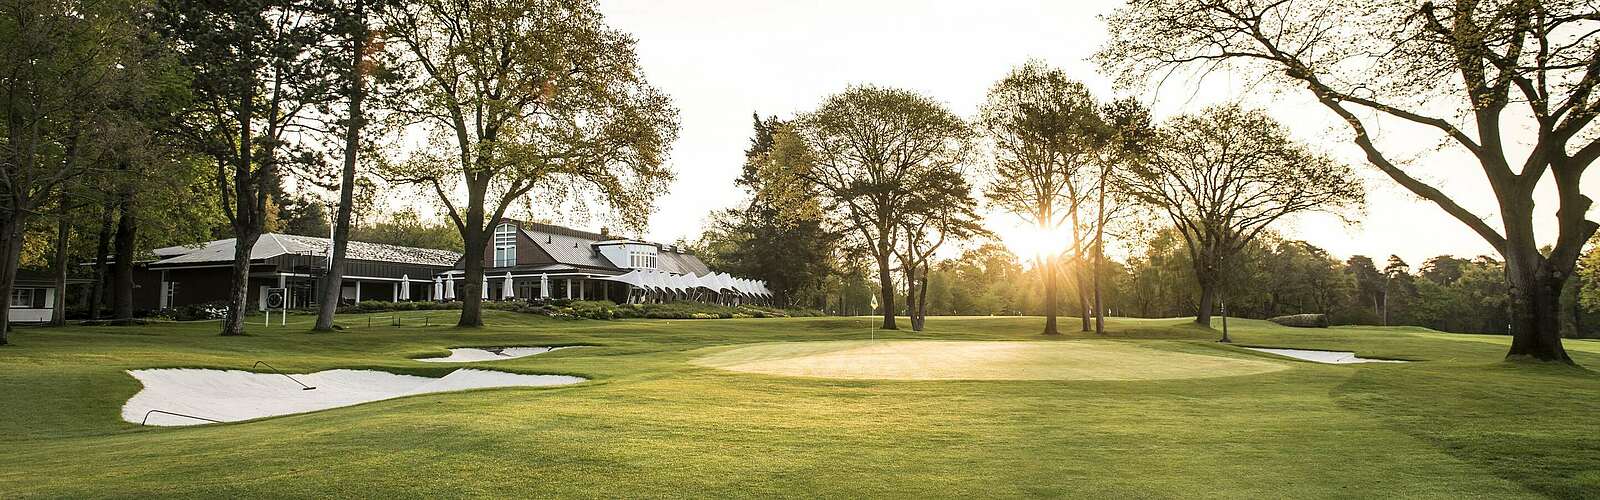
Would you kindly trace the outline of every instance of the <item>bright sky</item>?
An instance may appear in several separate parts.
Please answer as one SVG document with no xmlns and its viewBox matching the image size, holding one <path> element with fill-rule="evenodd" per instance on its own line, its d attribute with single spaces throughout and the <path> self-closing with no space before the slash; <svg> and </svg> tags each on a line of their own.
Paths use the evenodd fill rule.
<svg viewBox="0 0 1600 500">
<path fill-rule="evenodd" d="M 1102 44 L 1104 33 L 1097 15 L 1108 12 L 1116 3 L 1041 1 L 934 2 L 897 0 L 820 0 L 796 1 L 716 0 L 602 0 L 609 22 L 639 39 L 638 51 L 651 82 L 672 96 L 681 110 L 682 136 L 673 149 L 671 163 L 679 176 L 670 194 L 661 199 L 646 236 L 659 242 L 697 236 L 709 212 L 739 204 L 744 194 L 734 186 L 751 133 L 751 112 L 787 117 L 813 108 L 826 96 L 857 82 L 914 89 L 935 97 L 963 116 L 973 116 L 988 87 L 1009 69 L 1031 57 L 1041 58 L 1087 84 L 1104 100 L 1115 96 L 1110 83 L 1087 58 Z M 1298 137 L 1351 163 L 1368 180 L 1369 203 L 1357 226 L 1348 227 L 1333 217 L 1311 216 L 1278 228 L 1284 233 L 1322 246 L 1340 257 L 1361 253 L 1380 259 L 1394 252 L 1414 265 L 1438 254 L 1477 255 L 1493 251 L 1469 230 L 1430 203 L 1419 200 L 1370 167 L 1343 137 L 1332 116 L 1301 91 L 1275 95 L 1236 89 L 1226 78 L 1208 82 L 1207 92 L 1195 93 L 1193 84 L 1170 85 L 1157 96 L 1138 96 L 1161 116 L 1195 110 L 1213 102 L 1238 98 L 1265 109 L 1289 125 Z M 1492 216 L 1493 200 L 1476 165 L 1456 155 L 1438 154 L 1420 157 L 1418 171 L 1481 215 Z M 1432 144 L 1437 139 L 1403 130 L 1390 130 L 1390 143 Z M 1019 223 L 1012 215 L 994 214 L 991 224 L 1004 236 L 1016 234 Z M 1553 211 L 1553 189 L 1546 185 L 1540 206 Z"/>
</svg>

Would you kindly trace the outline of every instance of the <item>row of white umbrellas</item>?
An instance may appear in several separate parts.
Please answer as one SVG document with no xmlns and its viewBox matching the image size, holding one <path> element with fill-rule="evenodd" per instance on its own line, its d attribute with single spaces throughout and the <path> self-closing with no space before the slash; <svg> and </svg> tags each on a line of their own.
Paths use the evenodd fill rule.
<svg viewBox="0 0 1600 500">
<path fill-rule="evenodd" d="M 623 275 L 598 278 L 630 284 L 636 287 L 661 291 L 688 292 L 702 287 L 719 293 L 732 292 L 752 296 L 771 297 L 771 293 L 764 281 L 737 278 L 725 273 L 708 273 L 703 276 L 688 274 L 680 275 L 658 271 L 641 270 L 637 269 Z"/>
<path fill-rule="evenodd" d="M 661 291 L 688 292 L 702 287 L 719 293 L 732 292 L 750 296 L 769 297 L 773 296 L 764 281 L 738 278 L 725 273 L 708 273 L 702 277 L 691 274 L 678 275 L 659 271 L 635 270 L 623 275 L 597 278 L 629 284 L 636 287 Z M 434 297 L 450 300 L 455 298 L 454 276 L 434 277 Z M 515 297 L 512 274 L 508 271 L 502 278 L 506 284 L 502 286 L 501 299 L 511 299 Z M 410 300 L 410 278 L 403 275 L 400 300 Z M 548 275 L 541 275 L 541 290 L 549 290 Z M 489 297 L 488 278 L 482 281 L 482 296 Z"/>
<path fill-rule="evenodd" d="M 443 300 L 451 300 L 455 298 L 454 289 L 455 277 L 451 276 L 434 278 L 434 297 L 439 297 Z M 508 271 L 502 279 L 504 280 L 501 290 L 501 299 L 510 299 L 515 298 L 515 287 L 511 286 L 513 282 L 513 275 Z M 403 276 L 402 280 L 405 284 L 402 293 L 402 300 L 409 300 L 409 280 L 407 276 Z M 486 276 L 482 283 L 482 297 L 489 298 L 489 280 Z M 549 290 L 548 275 L 540 275 L 541 290 Z"/>
</svg>

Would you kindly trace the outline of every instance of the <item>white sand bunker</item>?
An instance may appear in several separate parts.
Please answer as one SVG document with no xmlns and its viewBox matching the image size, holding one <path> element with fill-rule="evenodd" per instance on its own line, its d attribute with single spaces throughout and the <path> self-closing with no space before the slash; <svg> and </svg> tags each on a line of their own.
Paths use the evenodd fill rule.
<svg viewBox="0 0 1600 500">
<path fill-rule="evenodd" d="M 557 375 L 527 375 L 472 369 L 459 369 L 439 378 L 395 374 L 381 371 L 338 369 L 293 376 L 294 380 L 277 373 L 257 373 L 234 370 L 188 369 L 148 369 L 128 371 L 145 386 L 124 405 L 121 416 L 125 421 L 162 426 L 204 425 L 207 420 L 229 422 L 323 410 L 413 395 L 499 387 L 531 387 L 575 384 L 586 380 L 580 377 Z M 201 418 L 190 418 L 157 412 L 148 414 L 153 409 Z M 296 380 L 316 389 L 305 390 Z"/>
<path fill-rule="evenodd" d="M 715 351 L 691 361 L 698 365 L 728 370 L 776 375 L 852 379 L 927 380 L 1159 380 L 1257 374 L 1287 369 L 1288 365 L 1264 360 L 1179 352 L 1150 347 L 1143 343 L 1110 341 L 905 341 L 858 341 L 802 342 L 756 344 Z"/>
<path fill-rule="evenodd" d="M 1271 348 L 1262 348 L 1244 347 L 1246 349 L 1274 354 L 1309 361 L 1328 364 L 1381 363 L 1405 363 L 1408 361 L 1363 358 L 1357 357 L 1354 352 Z"/>
<path fill-rule="evenodd" d="M 450 348 L 450 356 L 434 358 L 417 358 L 416 361 L 429 362 L 458 363 L 492 361 L 518 358 L 542 354 L 556 350 L 570 348 L 579 346 L 562 346 L 558 347 L 495 347 L 473 348 Z"/>
</svg>

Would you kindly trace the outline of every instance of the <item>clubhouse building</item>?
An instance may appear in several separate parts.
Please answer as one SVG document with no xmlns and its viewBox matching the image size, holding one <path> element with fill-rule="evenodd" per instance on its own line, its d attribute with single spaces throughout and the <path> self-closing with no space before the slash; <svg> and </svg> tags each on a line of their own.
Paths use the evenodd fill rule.
<svg viewBox="0 0 1600 500">
<path fill-rule="evenodd" d="M 561 299 L 610 300 L 619 303 L 688 300 L 728 304 L 763 303 L 772 297 L 764 282 L 714 272 L 684 248 L 551 225 L 505 219 L 495 227 L 484 251 L 485 281 L 480 285 L 485 300 L 538 300 Z M 451 301 L 463 296 L 465 283 L 464 258 L 460 252 L 351 241 L 346 256 L 345 275 L 340 294 L 343 301 Z M 236 241 L 230 237 L 195 246 L 170 247 L 154 250 L 156 259 L 136 266 L 135 309 L 149 310 L 227 300 Z M 331 240 L 325 238 L 267 233 L 250 250 L 249 301 L 264 310 L 268 289 L 284 287 L 289 308 L 313 307 L 322 295 L 318 292 L 331 255 Z"/>
</svg>

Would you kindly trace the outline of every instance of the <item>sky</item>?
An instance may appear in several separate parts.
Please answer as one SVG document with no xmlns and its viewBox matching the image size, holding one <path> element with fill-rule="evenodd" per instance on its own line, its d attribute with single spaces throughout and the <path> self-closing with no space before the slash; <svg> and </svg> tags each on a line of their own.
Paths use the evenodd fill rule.
<svg viewBox="0 0 1600 500">
<path fill-rule="evenodd" d="M 639 56 L 649 81 L 672 97 L 681 114 L 681 133 L 669 161 L 678 176 L 670 192 L 659 200 L 645 236 L 655 241 L 694 240 L 712 211 L 739 205 L 746 195 L 734 185 L 752 132 L 751 113 L 788 117 L 814 108 L 826 97 L 854 83 L 901 87 L 931 95 L 959 115 L 973 117 L 989 86 L 1016 65 L 1034 57 L 1061 68 L 1105 100 L 1122 95 L 1089 59 L 1105 39 L 1099 16 L 1115 8 L 1117 2 L 1008 1 L 960 2 L 829 0 L 789 1 L 731 0 L 601 0 L 610 25 L 636 36 Z M 1352 165 L 1366 182 L 1369 195 L 1365 211 L 1348 223 L 1335 216 L 1303 216 L 1278 226 L 1280 233 L 1321 246 L 1340 258 L 1359 253 L 1382 259 L 1394 253 L 1416 266 L 1428 257 L 1445 253 L 1469 257 L 1494 251 L 1461 223 L 1394 184 L 1365 161 L 1330 114 L 1303 92 L 1271 92 L 1238 84 L 1225 75 L 1200 82 L 1169 83 L 1158 92 L 1131 93 L 1153 107 L 1158 117 L 1194 111 L 1216 102 L 1235 101 L 1262 108 L 1289 126 L 1294 136 Z M 1476 163 L 1456 153 L 1414 154 L 1416 174 L 1438 185 L 1476 213 L 1493 218 L 1494 200 Z M 1435 144 L 1438 139 L 1420 131 L 1380 122 L 1380 140 L 1393 145 Z M 1020 233 L 1020 219 L 995 212 L 988 222 L 1003 238 Z M 1554 210 L 1553 188 L 1544 185 L 1539 200 L 1547 212 Z M 1552 234 L 1549 212 L 1544 214 L 1546 234 Z"/>
</svg>

